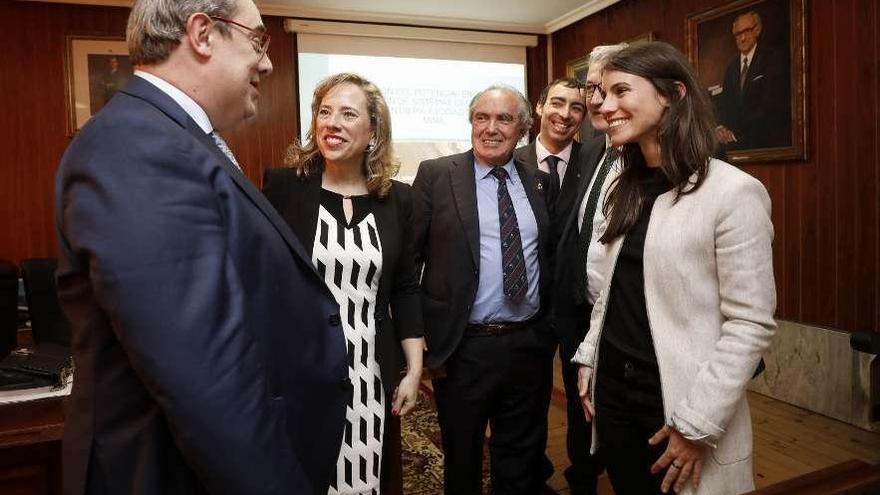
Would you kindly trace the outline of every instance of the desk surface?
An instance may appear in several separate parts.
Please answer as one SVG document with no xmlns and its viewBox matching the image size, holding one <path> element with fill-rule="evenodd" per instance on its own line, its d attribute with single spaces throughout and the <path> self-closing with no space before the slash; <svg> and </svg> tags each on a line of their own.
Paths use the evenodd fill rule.
<svg viewBox="0 0 880 495">
<path fill-rule="evenodd" d="M 58 397 L 28 402 L 0 405 L 0 448 L 4 448 L 60 440 L 62 436 L 64 423 L 63 398 Z"/>
</svg>

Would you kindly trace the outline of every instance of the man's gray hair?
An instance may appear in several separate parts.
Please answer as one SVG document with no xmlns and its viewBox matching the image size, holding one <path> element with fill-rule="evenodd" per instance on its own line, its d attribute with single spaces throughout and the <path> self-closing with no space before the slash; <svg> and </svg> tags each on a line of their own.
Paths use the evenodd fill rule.
<svg viewBox="0 0 880 495">
<path fill-rule="evenodd" d="M 179 44 L 186 32 L 187 21 L 192 14 L 203 13 L 212 16 L 231 18 L 237 13 L 238 0 L 137 0 L 133 6 L 129 17 L 126 31 L 127 43 L 132 65 L 151 65 L 163 62 Z M 218 23 L 217 27 L 224 35 L 228 34 L 228 27 L 223 23 Z"/>
<path fill-rule="evenodd" d="M 494 84 L 490 86 L 474 95 L 469 105 L 469 122 L 473 123 L 474 109 L 477 101 L 485 94 L 491 91 L 501 91 L 510 93 L 516 97 L 518 104 L 518 121 L 520 124 L 520 137 L 524 136 L 532 127 L 533 121 L 531 111 L 531 104 L 520 91 L 513 87 L 505 84 Z"/>
<path fill-rule="evenodd" d="M 623 42 L 615 45 L 600 45 L 593 48 L 589 55 L 588 67 L 594 64 L 598 64 L 603 67 L 610 59 L 628 47 L 628 43 Z"/>
<path fill-rule="evenodd" d="M 755 20 L 757 26 L 762 26 L 762 21 L 760 15 L 756 11 L 752 10 L 741 14 L 737 15 L 733 21 L 734 23 L 741 18 L 745 17 L 750 16 Z"/>
</svg>

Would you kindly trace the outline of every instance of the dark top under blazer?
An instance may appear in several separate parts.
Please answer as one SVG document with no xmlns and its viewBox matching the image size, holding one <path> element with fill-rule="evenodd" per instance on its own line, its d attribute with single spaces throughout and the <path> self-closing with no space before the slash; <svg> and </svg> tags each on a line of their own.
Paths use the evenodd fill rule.
<svg viewBox="0 0 880 495">
<path fill-rule="evenodd" d="M 72 323 L 76 377 L 66 417 L 63 446 L 65 494 L 213 494 L 326 493 L 341 442 L 348 395 L 346 353 L 337 305 L 286 224 L 249 180 L 241 174 L 179 105 L 147 81 L 135 76 L 76 136 L 63 158 L 56 177 L 56 217 L 60 250 L 58 288 L 63 307 Z"/>
<path fill-rule="evenodd" d="M 480 238 L 473 151 L 425 161 L 420 164 L 413 186 L 415 238 L 415 249 L 418 263 L 424 263 L 421 285 L 426 338 L 428 342 L 426 365 L 430 368 L 439 368 L 458 346 L 466 327 L 479 284 Z M 545 173 L 540 179 L 533 168 L 516 158 L 515 165 L 537 222 L 538 234 L 540 315 L 545 314 L 552 280 L 550 260 L 552 249 L 549 214 L 544 193 L 548 190 Z"/>
<path fill-rule="evenodd" d="M 400 341 L 407 338 L 417 338 L 423 335 L 422 313 L 414 260 L 412 230 L 412 199 L 410 186 L 393 180 L 390 193 L 385 199 L 373 201 L 373 211 L 382 248 L 382 267 L 375 310 L 376 326 L 376 356 L 386 393 L 390 394 L 399 382 L 400 372 L 406 365 Z M 307 252 L 311 255 L 316 233 L 321 190 L 321 173 L 314 173 L 300 178 L 292 168 L 268 169 L 264 175 L 263 192 L 304 244 Z"/>
</svg>

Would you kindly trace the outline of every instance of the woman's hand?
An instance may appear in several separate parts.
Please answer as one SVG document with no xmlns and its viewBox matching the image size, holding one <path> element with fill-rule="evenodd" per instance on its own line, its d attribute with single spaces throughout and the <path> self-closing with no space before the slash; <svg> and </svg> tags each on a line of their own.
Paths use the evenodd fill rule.
<svg viewBox="0 0 880 495">
<path fill-rule="evenodd" d="M 417 401 L 423 363 L 423 353 L 427 348 L 425 340 L 422 336 L 417 338 L 407 338 L 402 340 L 401 344 L 406 361 L 407 369 L 407 373 L 401 380 L 394 392 L 392 398 L 392 406 L 391 413 L 395 416 L 404 416 L 414 408 Z"/>
<path fill-rule="evenodd" d="M 414 408 L 417 402 L 418 396 L 419 385 L 421 377 L 421 369 L 409 371 L 401 380 L 393 394 L 391 411 L 394 416 L 404 416 Z"/>
<path fill-rule="evenodd" d="M 595 413 L 593 405 L 590 399 L 590 381 L 592 372 L 592 368 L 587 366 L 581 366 L 578 370 L 578 383 L 577 381 L 579 395 L 587 422 L 591 422 Z"/>
<path fill-rule="evenodd" d="M 656 445 L 668 439 L 667 449 L 651 467 L 651 473 L 654 474 L 668 468 L 661 485 L 661 491 L 666 494 L 671 486 L 677 494 L 683 489 L 687 480 L 691 478 L 694 489 L 698 488 L 700 480 L 705 446 L 699 442 L 686 439 L 676 430 L 670 426 L 666 425 L 649 439 L 649 445 Z"/>
</svg>

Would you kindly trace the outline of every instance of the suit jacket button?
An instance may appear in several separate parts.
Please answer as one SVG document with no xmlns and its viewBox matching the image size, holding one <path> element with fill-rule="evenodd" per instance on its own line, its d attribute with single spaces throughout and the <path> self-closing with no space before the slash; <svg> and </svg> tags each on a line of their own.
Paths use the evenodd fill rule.
<svg viewBox="0 0 880 495">
<path fill-rule="evenodd" d="M 328 321 L 330 325 L 335 327 L 341 325 L 341 318 L 339 314 L 333 314 L 329 317 Z"/>
<path fill-rule="evenodd" d="M 339 384 L 341 390 L 342 390 L 346 392 L 351 391 L 353 387 L 351 382 L 349 378 L 345 377 L 347 378 L 342 379 Z"/>
</svg>

